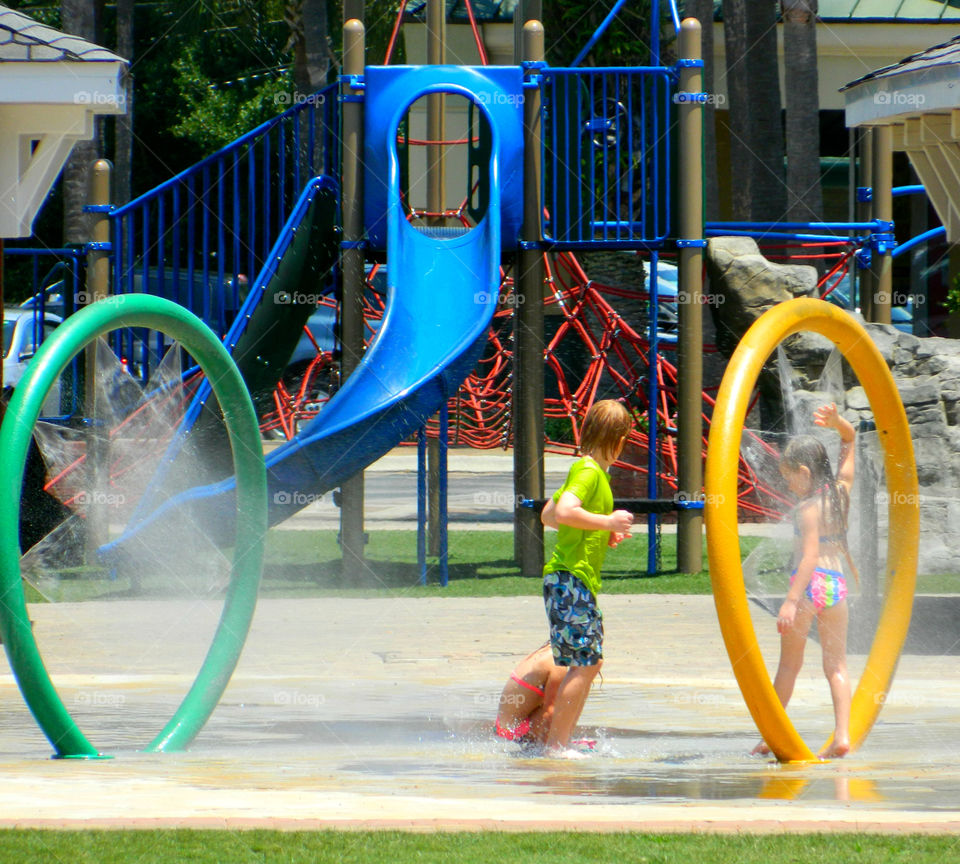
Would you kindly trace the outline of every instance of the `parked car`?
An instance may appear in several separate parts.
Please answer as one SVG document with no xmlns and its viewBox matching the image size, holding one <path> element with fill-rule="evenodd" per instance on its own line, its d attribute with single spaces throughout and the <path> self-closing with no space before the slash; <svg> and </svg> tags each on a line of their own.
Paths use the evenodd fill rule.
<svg viewBox="0 0 960 864">
<path fill-rule="evenodd" d="M 913 313 L 913 297 L 907 297 L 905 305 L 894 305 L 890 306 L 891 316 L 891 324 L 901 332 L 912 334 L 914 330 Z M 826 300 L 840 307 L 849 310 L 853 307 L 850 298 L 850 277 L 848 272 L 836 287 L 827 295 Z M 856 311 L 860 311 L 858 306 Z"/>
<path fill-rule="evenodd" d="M 62 321 L 62 317 L 46 312 L 41 329 L 38 316 L 33 309 L 18 307 L 5 307 L 3 326 L 3 389 L 11 389 L 17 385 L 25 372 L 28 364 L 42 342 Z"/>
<path fill-rule="evenodd" d="M 329 305 L 318 305 L 317 309 L 309 318 L 306 326 L 311 335 L 303 334 L 293 352 L 289 364 L 295 373 L 300 372 L 316 355 L 318 349 L 322 351 L 335 351 L 337 344 L 337 332 L 338 326 L 336 309 Z M 387 286 L 387 271 L 385 266 L 378 267 L 371 277 L 372 265 L 367 264 L 366 271 L 369 282 L 366 295 L 372 300 L 374 294 L 385 298 Z M 382 322 L 378 319 L 370 322 L 370 326 L 375 333 Z"/>
</svg>

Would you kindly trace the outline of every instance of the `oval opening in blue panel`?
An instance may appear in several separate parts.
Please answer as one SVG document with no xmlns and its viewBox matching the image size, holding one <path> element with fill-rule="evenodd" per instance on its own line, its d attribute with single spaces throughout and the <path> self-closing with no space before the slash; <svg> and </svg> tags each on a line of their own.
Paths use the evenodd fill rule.
<svg viewBox="0 0 960 864">
<path fill-rule="evenodd" d="M 489 122 L 477 103 L 458 92 L 437 92 L 423 95 L 412 103 L 404 115 L 397 131 L 396 143 L 400 169 L 401 199 L 405 215 L 414 228 L 436 239 L 454 239 L 467 233 L 483 219 L 490 202 L 490 167 L 492 136 Z M 442 161 L 444 194 L 439 207 L 429 199 L 428 170 L 439 157 Z M 443 101 L 444 133 L 442 139 L 432 139 L 428 130 L 429 105 L 432 100 Z"/>
</svg>

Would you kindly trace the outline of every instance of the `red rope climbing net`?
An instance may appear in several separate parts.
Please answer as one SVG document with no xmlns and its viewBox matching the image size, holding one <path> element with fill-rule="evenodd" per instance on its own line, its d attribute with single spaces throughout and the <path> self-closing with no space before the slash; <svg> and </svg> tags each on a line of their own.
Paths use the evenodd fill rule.
<svg viewBox="0 0 960 864">
<path fill-rule="evenodd" d="M 575 254 L 545 253 L 545 278 L 546 450 L 571 455 L 579 445 L 581 421 L 591 405 L 600 398 L 618 398 L 635 414 L 635 426 L 618 467 L 634 479 L 621 485 L 635 497 L 648 497 L 650 423 L 655 423 L 656 498 L 671 498 L 678 493 L 677 412 L 678 377 L 671 331 L 664 331 L 658 358 L 652 364 L 649 338 L 650 298 L 646 290 L 605 285 L 589 277 Z M 487 345 L 476 367 L 449 402 L 449 444 L 484 449 L 512 446 L 513 322 L 516 305 L 524 300 L 514 290 L 513 273 L 503 269 L 497 308 L 489 329 Z M 264 429 L 291 437 L 300 424 L 313 418 L 338 385 L 335 361 L 330 351 L 318 351 L 301 379 L 281 383 L 273 397 L 275 409 L 264 420 Z M 820 289 L 823 297 L 837 289 L 848 272 L 855 246 L 847 241 L 769 245 L 763 248 L 767 258 L 805 263 L 816 259 L 824 263 Z M 741 515 L 760 519 L 779 518 L 783 511 L 783 493 L 741 457 L 739 476 Z M 371 338 L 384 314 L 385 295 L 375 287 L 379 266 L 370 271 L 365 299 L 365 316 Z M 434 212 L 413 208 L 404 200 L 408 218 L 471 227 L 465 199 L 457 209 Z M 434 142 L 398 134 L 398 145 L 465 145 L 474 139 L 469 137 Z M 704 450 L 717 389 L 714 385 L 703 390 Z M 470 1 L 466 0 L 466 10 L 482 65 L 488 61 Z M 383 63 L 391 63 L 407 0 L 401 2 Z M 750 449 L 776 459 L 775 448 L 749 429 L 743 434 L 752 440 Z M 665 298 L 654 313 L 676 320 L 676 299 Z M 656 375 L 656 406 L 649 412 L 650 375 Z M 426 423 L 428 435 L 438 436 L 440 425 L 435 417 Z"/>
<path fill-rule="evenodd" d="M 591 279 L 574 253 L 545 253 L 546 389 L 545 411 L 547 452 L 574 454 L 579 442 L 582 418 L 598 398 L 619 398 L 637 418 L 620 463 L 621 485 L 633 497 L 648 497 L 649 419 L 649 376 L 656 374 L 656 498 L 671 498 L 677 494 L 678 459 L 676 433 L 678 375 L 670 324 L 661 324 L 660 361 L 651 365 L 648 326 L 651 299 L 645 288 L 634 289 L 606 285 Z M 513 316 L 520 297 L 515 293 L 512 273 L 504 269 L 496 311 L 489 329 L 487 345 L 477 366 L 449 402 L 449 444 L 480 449 L 512 446 Z M 330 352 L 319 352 L 302 379 L 294 385 L 281 384 L 274 396 L 276 410 L 263 420 L 265 429 L 280 429 L 288 437 L 320 411 L 329 392 L 318 393 L 318 381 L 336 382 L 335 362 Z M 849 269 L 855 247 L 850 243 L 781 245 L 763 250 L 770 258 L 804 263 L 816 259 L 824 262 L 818 290 L 824 296 L 835 289 Z M 739 498 L 742 518 L 779 519 L 785 508 L 784 491 L 754 464 L 742 457 L 739 469 Z M 379 264 L 369 272 L 365 304 L 368 336 L 373 337 L 385 312 L 384 290 L 376 288 Z M 458 209 L 440 213 L 411 209 L 410 218 L 418 220 L 445 219 L 470 227 L 465 200 Z M 775 461 L 776 447 L 748 429 L 749 449 Z M 704 452 L 717 386 L 706 387 L 703 394 Z M 659 316 L 675 320 L 675 296 L 661 299 Z M 439 435 L 437 418 L 427 421 L 428 435 Z M 717 350 L 708 344 L 705 353 Z"/>
</svg>

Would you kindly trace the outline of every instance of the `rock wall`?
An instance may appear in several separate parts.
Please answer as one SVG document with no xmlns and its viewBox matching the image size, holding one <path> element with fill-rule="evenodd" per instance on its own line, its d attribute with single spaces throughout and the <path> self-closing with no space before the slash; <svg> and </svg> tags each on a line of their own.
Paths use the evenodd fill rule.
<svg viewBox="0 0 960 864">
<path fill-rule="evenodd" d="M 920 572 L 930 573 L 960 573 L 960 340 L 915 337 L 887 325 L 869 324 L 864 325 L 893 374 L 910 424 L 917 465 L 921 514 Z M 795 296 L 810 296 L 810 279 L 815 287 L 816 273 L 810 266 L 785 267 L 764 261 L 753 241 L 746 238 L 717 238 L 708 244 L 707 265 L 713 293 L 726 299 L 712 306 L 718 347 L 727 357 L 752 322 L 772 305 Z M 797 395 L 804 404 L 822 399 L 809 390 L 821 375 L 833 348 L 832 343 L 816 334 L 799 334 L 783 345 L 787 357 L 805 389 Z M 846 368 L 844 375 L 847 418 L 854 422 L 874 419 L 863 388 Z M 764 427 L 783 410 L 774 403 L 779 397 L 779 377 L 769 372 L 761 383 L 767 409 Z M 878 506 L 879 533 L 885 533 L 886 507 Z M 885 495 L 878 495 L 881 506 Z"/>
<path fill-rule="evenodd" d="M 960 341 L 935 337 L 922 338 L 901 332 L 888 325 L 864 324 L 890 369 L 901 397 L 910 427 L 917 467 L 921 516 L 920 573 L 960 573 Z M 818 377 L 834 346 L 817 336 L 818 345 L 811 338 L 785 351 L 791 364 L 812 380 Z M 853 378 L 847 368 L 844 381 L 846 401 L 844 415 L 856 425 L 861 420 L 872 421 L 873 417 L 862 385 Z M 878 524 L 882 535 L 886 529 L 885 492 L 878 494 Z M 809 401 L 817 401 L 811 392 Z"/>
<path fill-rule="evenodd" d="M 716 328 L 716 344 L 721 353 L 729 357 L 747 328 L 769 308 L 785 300 L 803 296 L 817 297 L 817 273 L 815 267 L 804 265 L 786 265 L 768 261 L 761 254 L 755 240 L 744 237 L 722 237 L 710 239 L 707 246 L 706 265 L 710 288 L 710 306 Z"/>
</svg>

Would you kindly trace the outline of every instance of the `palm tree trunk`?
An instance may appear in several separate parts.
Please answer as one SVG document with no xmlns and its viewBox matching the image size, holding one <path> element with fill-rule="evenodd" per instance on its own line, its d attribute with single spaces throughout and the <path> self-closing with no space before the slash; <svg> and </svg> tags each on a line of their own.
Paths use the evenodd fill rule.
<svg viewBox="0 0 960 864">
<path fill-rule="evenodd" d="M 133 104 L 134 92 L 132 75 L 128 72 L 125 76 L 124 82 L 127 114 L 118 116 L 115 121 L 114 184 L 114 203 L 121 205 L 126 203 L 131 199 L 132 183 L 133 140 Z M 117 53 L 133 66 L 134 40 L 134 0 L 117 0 Z"/>
<path fill-rule="evenodd" d="M 95 121 L 95 135 L 92 141 L 80 141 L 75 145 L 64 170 L 62 184 L 64 203 L 63 225 L 64 242 L 68 244 L 80 244 L 89 240 L 89 231 L 86 218 L 82 209 L 88 198 L 88 170 L 99 154 L 99 121 Z M 97 34 L 103 2 L 99 0 L 61 0 L 61 24 L 64 32 L 95 42 L 99 38 Z"/>
<path fill-rule="evenodd" d="M 748 85 L 749 89 L 750 133 L 748 144 L 751 156 L 750 163 L 751 219 L 759 221 L 776 221 L 785 218 L 787 200 L 784 173 L 784 149 L 777 41 L 777 0 L 746 0 L 748 53 L 747 58 Z"/>
<path fill-rule="evenodd" d="M 326 85 L 331 62 L 335 62 L 330 45 L 326 0 L 286 0 L 284 16 L 290 31 L 288 46 L 293 48 L 293 74 L 295 90 L 300 97 L 306 97 Z M 321 140 L 315 140 L 313 154 L 308 152 L 309 138 L 307 131 L 308 115 L 303 111 L 296 122 L 301 124 L 301 151 L 298 156 L 303 171 L 307 171 L 307 166 L 319 164 Z"/>
<path fill-rule="evenodd" d="M 708 96 L 708 100 L 705 106 L 703 122 L 704 130 L 704 169 L 705 219 L 709 221 L 719 219 L 718 206 L 718 190 L 715 113 L 717 101 L 713 98 L 715 82 L 713 63 L 713 0 L 692 0 L 686 7 L 688 14 L 700 20 L 702 29 L 702 55 L 704 59 L 703 78 L 703 87 Z"/>
<path fill-rule="evenodd" d="M 748 46 L 747 37 L 747 12 L 745 0 L 723 0 L 722 7 L 726 61 L 726 76 L 728 107 L 730 189 L 731 193 L 731 217 L 735 222 L 751 219 L 751 173 L 749 169 L 751 157 L 750 145 L 751 135 L 749 75 L 747 61 Z"/>
<path fill-rule="evenodd" d="M 326 84 L 331 64 L 337 62 L 330 46 L 327 4 L 322 0 L 304 0 L 303 9 L 304 39 L 307 67 L 311 90 L 317 90 Z"/>
<path fill-rule="evenodd" d="M 784 35 L 784 50 L 786 113 L 786 137 L 788 206 L 789 220 L 794 221 L 816 221 L 822 218 L 823 212 L 819 157 L 820 149 L 817 55 L 815 26 L 818 9 L 818 0 L 782 0 Z"/>
<path fill-rule="evenodd" d="M 314 92 L 326 84 L 331 62 L 335 61 L 329 43 L 329 27 L 327 9 L 325 0 L 288 0 L 285 12 L 285 17 L 291 32 L 290 40 L 294 51 L 294 79 L 298 92 L 306 94 Z"/>
</svg>

